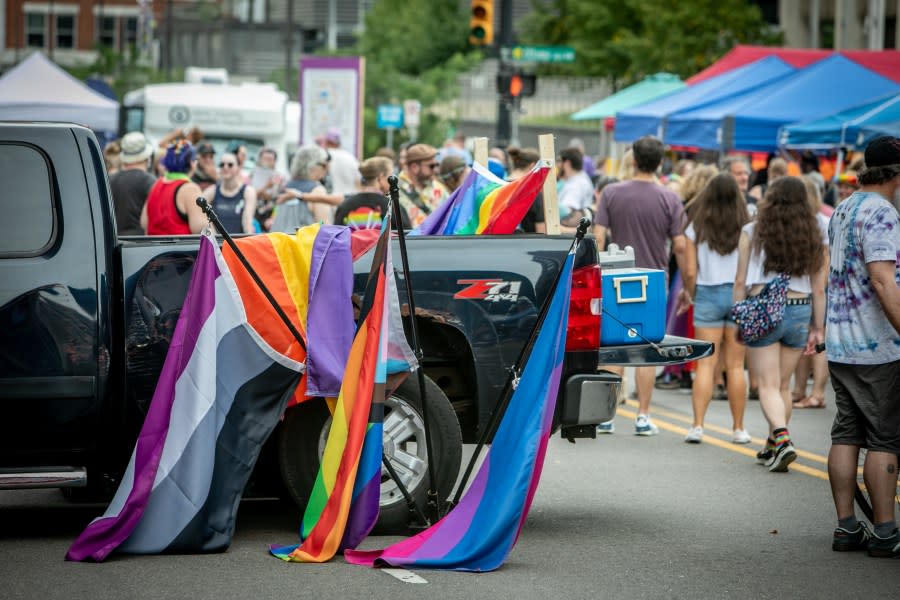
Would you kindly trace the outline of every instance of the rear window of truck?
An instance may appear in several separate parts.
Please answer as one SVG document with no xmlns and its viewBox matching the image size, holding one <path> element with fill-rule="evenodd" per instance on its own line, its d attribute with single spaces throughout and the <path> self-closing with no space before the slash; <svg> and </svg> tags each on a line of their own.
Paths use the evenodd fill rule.
<svg viewBox="0 0 900 600">
<path fill-rule="evenodd" d="M 0 257 L 15 257 L 40 255 L 52 245 L 55 227 L 50 169 L 45 157 L 33 147 L 20 144 L 0 144 L 0 179 L 3 183 L 0 192 Z"/>
</svg>

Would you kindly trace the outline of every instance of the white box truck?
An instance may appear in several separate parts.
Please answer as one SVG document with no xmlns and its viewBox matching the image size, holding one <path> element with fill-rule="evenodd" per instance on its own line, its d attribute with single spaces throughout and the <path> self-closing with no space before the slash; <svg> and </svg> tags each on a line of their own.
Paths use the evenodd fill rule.
<svg viewBox="0 0 900 600">
<path fill-rule="evenodd" d="M 270 83 L 229 83 L 225 70 L 189 68 L 186 73 L 187 82 L 149 85 L 127 93 L 123 102 L 123 132 L 138 130 L 143 131 L 150 142 L 155 144 L 172 130 L 198 128 L 203 134 L 204 139 L 212 143 L 218 156 L 235 140 L 247 146 L 248 158 L 244 169 L 251 169 L 260 148 L 266 146 L 274 148 L 278 153 L 277 170 L 287 174 L 290 158 L 296 149 L 299 138 L 299 103 L 289 101 L 287 94 Z"/>
</svg>

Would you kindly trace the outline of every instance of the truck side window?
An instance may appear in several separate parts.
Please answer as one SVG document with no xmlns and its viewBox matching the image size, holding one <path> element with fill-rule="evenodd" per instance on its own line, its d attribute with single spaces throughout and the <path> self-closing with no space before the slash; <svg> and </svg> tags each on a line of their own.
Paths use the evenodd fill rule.
<svg viewBox="0 0 900 600">
<path fill-rule="evenodd" d="M 0 144 L 0 181 L 4 182 L 0 197 L 0 257 L 15 257 L 39 255 L 52 245 L 55 235 L 55 215 L 50 173 L 49 167 L 43 155 L 32 147 L 18 144 Z"/>
</svg>

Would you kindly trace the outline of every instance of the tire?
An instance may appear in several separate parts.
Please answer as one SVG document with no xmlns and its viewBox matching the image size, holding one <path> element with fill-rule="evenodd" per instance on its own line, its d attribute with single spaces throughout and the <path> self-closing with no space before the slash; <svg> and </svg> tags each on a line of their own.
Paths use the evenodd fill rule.
<svg viewBox="0 0 900 600">
<path fill-rule="evenodd" d="M 384 452 L 422 511 L 426 512 L 427 460 L 417 375 L 413 374 L 385 400 Z M 297 405 L 287 413 L 279 433 L 278 444 L 279 463 L 283 482 L 291 499 L 303 510 L 308 502 L 317 474 L 331 422 L 331 416 L 324 402 L 317 400 Z M 442 500 L 447 499 L 457 479 L 462 457 L 462 438 L 457 417 L 446 395 L 432 380 L 425 377 L 425 388 L 432 447 L 437 458 L 435 484 Z M 410 517 L 404 496 L 382 467 L 380 513 L 374 532 L 381 534 L 406 533 Z"/>
</svg>

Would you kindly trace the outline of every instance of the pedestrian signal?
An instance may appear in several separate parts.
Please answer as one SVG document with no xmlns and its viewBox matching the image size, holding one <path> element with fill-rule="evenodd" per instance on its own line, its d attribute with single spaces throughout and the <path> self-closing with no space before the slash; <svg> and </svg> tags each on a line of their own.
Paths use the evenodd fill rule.
<svg viewBox="0 0 900 600">
<path fill-rule="evenodd" d="M 474 45 L 483 46 L 487 46 L 493 44 L 493 0 L 471 0 L 471 10 L 469 34 L 469 42 Z"/>
<path fill-rule="evenodd" d="M 505 73 L 498 74 L 496 79 L 497 91 L 502 95 L 509 98 L 532 97 L 536 91 L 536 75 L 519 72 L 513 73 Z"/>
</svg>

